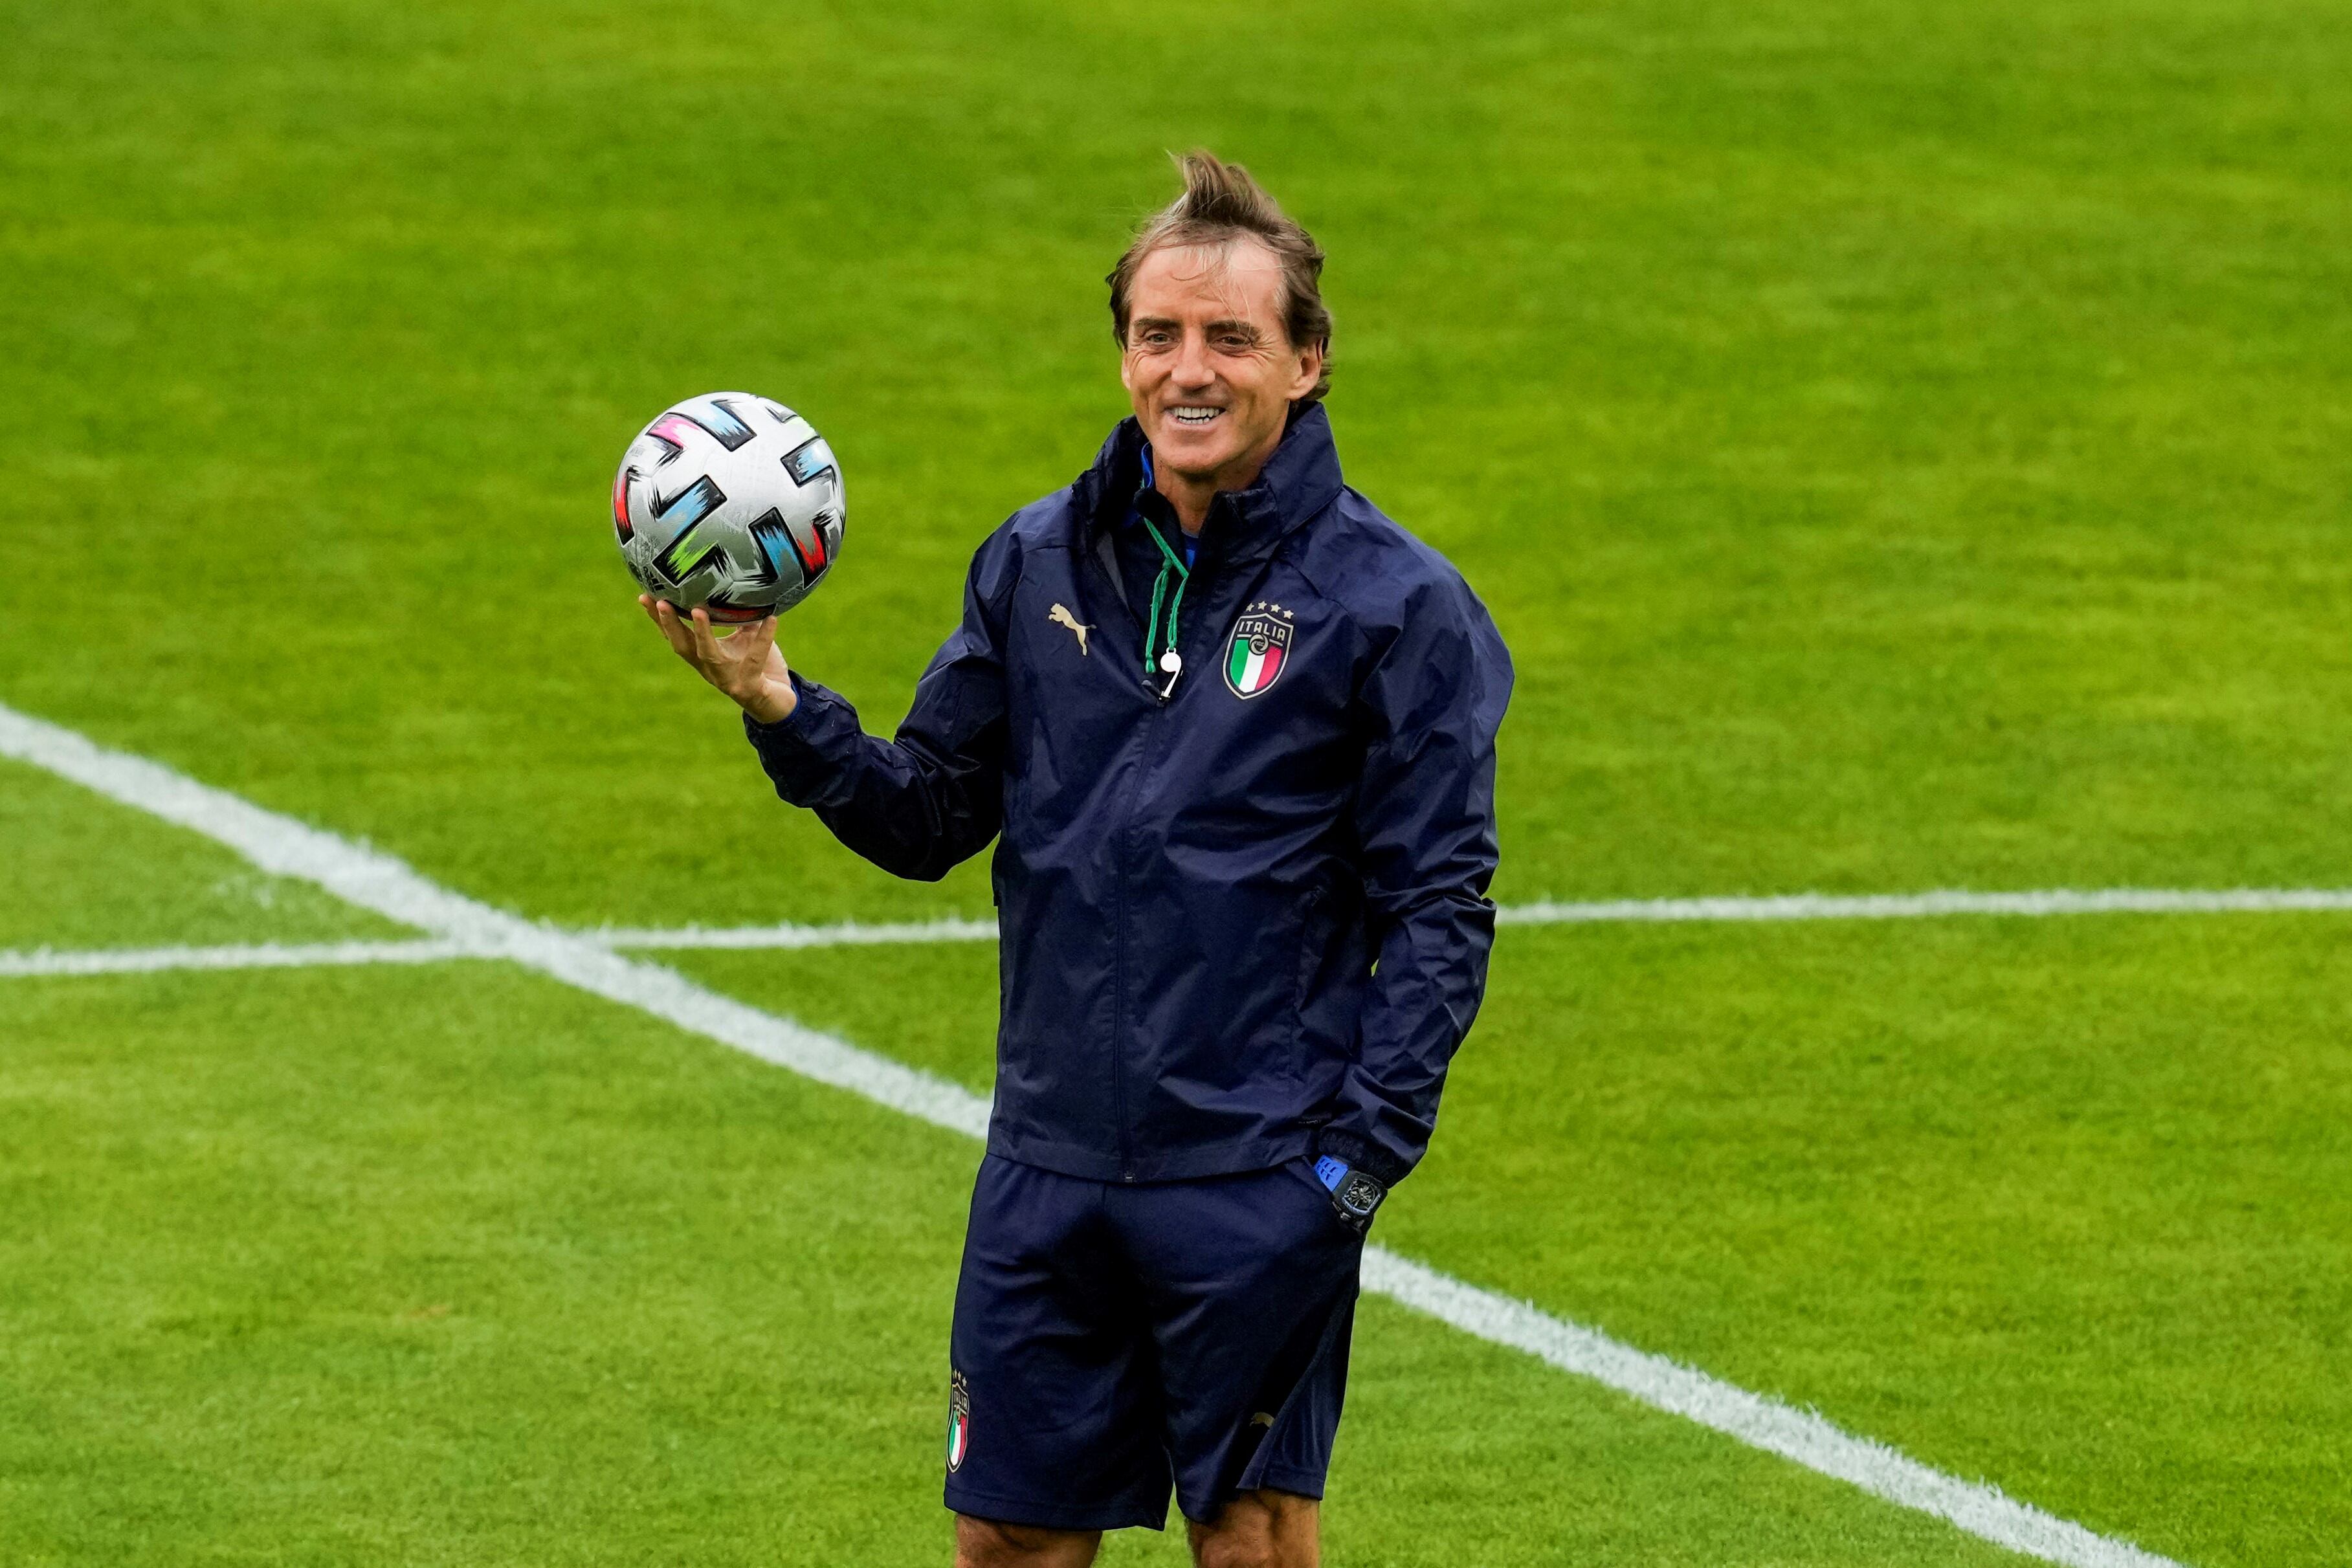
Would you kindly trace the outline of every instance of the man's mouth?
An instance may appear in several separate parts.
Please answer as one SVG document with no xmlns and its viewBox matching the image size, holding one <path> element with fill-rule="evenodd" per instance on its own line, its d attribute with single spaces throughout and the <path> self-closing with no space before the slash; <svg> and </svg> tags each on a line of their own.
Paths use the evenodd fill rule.
<svg viewBox="0 0 2352 1568">
<path fill-rule="evenodd" d="M 1177 405 L 1171 410 L 1171 418 L 1181 425 L 1197 427 L 1206 425 L 1226 411 L 1221 408 L 1203 405 Z"/>
</svg>

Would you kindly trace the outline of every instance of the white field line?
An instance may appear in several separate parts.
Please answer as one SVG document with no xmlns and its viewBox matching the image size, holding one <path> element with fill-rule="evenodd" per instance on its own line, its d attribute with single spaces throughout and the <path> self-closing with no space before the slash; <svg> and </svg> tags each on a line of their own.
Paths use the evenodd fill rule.
<svg viewBox="0 0 2352 1568">
<path fill-rule="evenodd" d="M 0 755 L 27 762 L 224 843 L 266 872 L 309 881 L 341 897 L 476 954 L 494 955 L 974 1139 L 985 1136 L 989 1103 L 968 1090 L 701 988 L 668 968 L 622 957 L 581 937 L 535 925 L 434 884 L 399 861 L 212 789 L 149 761 L 101 748 L 75 733 L 0 706 Z M 2009 1550 L 2077 1568 L 2181 1568 L 2180 1564 L 2047 1513 L 1989 1486 L 1953 1478 L 1782 1402 L 1742 1389 L 1373 1246 L 1365 1250 L 1365 1287 L 1486 1341 L 1509 1347 L 1897 1503 L 1936 1516 Z"/>
<path fill-rule="evenodd" d="M 1983 915 L 2041 917 L 2126 913 L 2155 914 L 2352 912 L 2352 889 L 2061 889 L 2000 892 L 1942 890 L 1909 894 L 1732 896 L 1569 903 L 1548 901 L 1497 907 L 1498 925 L 1869 920 Z M 0 951 L 0 976 L 86 975 L 188 968 L 274 967 L 377 962 L 416 963 L 480 955 L 468 948 L 427 941 L 412 942 L 18 952 Z M 993 920 L 946 916 L 919 922 L 782 924 L 732 927 L 601 927 L 571 933 L 603 948 L 625 950 L 762 950 L 994 941 L 999 932 Z"/>
<path fill-rule="evenodd" d="M 2056 889 L 1997 893 L 1943 890 L 1913 894 L 1718 897 L 1569 903 L 1549 901 L 1497 907 L 1497 923 L 1504 925 L 1601 923 L 1773 922 L 1990 915 L 2045 916 L 2126 913 L 2251 913 L 2352 911 L 2352 889 L 2107 890 Z M 0 977 L 378 963 L 423 963 L 466 956 L 505 956 L 444 942 L 177 946 L 138 949 L 0 951 Z M 599 947 L 627 950 L 766 950 L 996 940 L 994 921 L 950 916 L 918 922 L 785 924 L 735 927 L 601 927 L 571 934 Z"/>
<path fill-rule="evenodd" d="M 1753 897 L 1710 897 L 1572 903 L 1547 901 L 1497 908 L 1500 925 L 1621 922 L 1753 922 L 1919 918 L 1966 915 L 2051 916 L 2127 913 L 2180 914 L 2352 911 L 2352 889 L 2253 889 L 2182 890 L 2126 888 L 2099 890 L 2058 889 L 2009 892 L 1934 891 L 1910 894 L 1833 895 L 1811 894 Z"/>
<path fill-rule="evenodd" d="M 2352 889 L 2052 889 L 2010 892 L 1935 891 L 1906 894 L 1852 895 L 1802 894 L 1571 902 L 1545 901 L 1497 907 L 1496 921 L 1502 925 L 1604 923 L 1766 922 L 1896 919 L 1976 915 L 2047 916 L 2128 913 L 2185 914 L 2352 911 Z M 886 924 L 775 925 L 735 927 L 602 928 L 582 934 L 605 946 L 640 949 L 750 949 L 993 940 L 998 933 L 993 920 L 949 917 L 922 922 Z"/>
<path fill-rule="evenodd" d="M 205 970 L 386 964 L 421 964 L 473 956 L 496 956 L 456 942 L 425 939 L 401 941 L 354 941 L 305 945 L 258 945 L 57 951 L 47 949 L 0 952 L 0 977 L 82 976 L 194 969 Z"/>
<path fill-rule="evenodd" d="M 868 925 L 852 921 L 818 925 L 783 924 L 747 927 L 599 928 L 578 933 L 603 946 L 624 949 L 789 949 L 847 946 L 912 944 L 995 940 L 999 930 L 994 921 L 946 917 L 920 922 Z"/>
<path fill-rule="evenodd" d="M 0 978 L 157 972 L 183 969 L 216 970 L 375 964 L 422 964 L 458 958 L 509 956 L 505 950 L 431 938 L 299 945 L 265 944 L 130 948 L 0 950 Z M 772 949 L 996 939 L 994 925 L 949 918 L 919 923 L 869 925 L 849 922 L 820 926 L 768 926 L 740 929 L 599 928 L 567 935 L 605 949 Z"/>
</svg>

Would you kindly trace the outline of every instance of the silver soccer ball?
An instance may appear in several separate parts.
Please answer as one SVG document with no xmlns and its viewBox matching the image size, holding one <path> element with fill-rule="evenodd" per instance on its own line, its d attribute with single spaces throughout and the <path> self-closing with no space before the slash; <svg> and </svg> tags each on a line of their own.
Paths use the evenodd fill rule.
<svg viewBox="0 0 2352 1568">
<path fill-rule="evenodd" d="M 803 417 L 770 399 L 731 391 L 701 395 L 677 403 L 653 421 L 630 443 L 613 485 L 613 520 L 627 569 L 646 591 L 685 612 L 702 606 L 715 622 L 749 622 L 792 607 L 807 595 L 830 570 L 841 549 L 845 507 L 843 477 L 830 447 Z"/>
</svg>

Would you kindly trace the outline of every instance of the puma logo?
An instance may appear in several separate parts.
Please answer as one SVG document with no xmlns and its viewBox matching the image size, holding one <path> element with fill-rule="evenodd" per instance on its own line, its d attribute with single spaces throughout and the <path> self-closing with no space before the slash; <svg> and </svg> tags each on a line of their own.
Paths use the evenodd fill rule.
<svg viewBox="0 0 2352 1568">
<path fill-rule="evenodd" d="M 1056 602 L 1051 606 L 1048 614 L 1049 622 L 1066 627 L 1076 635 L 1082 656 L 1088 654 L 1087 640 L 1091 627 L 1077 622 L 1072 612 L 1061 603 Z"/>
</svg>

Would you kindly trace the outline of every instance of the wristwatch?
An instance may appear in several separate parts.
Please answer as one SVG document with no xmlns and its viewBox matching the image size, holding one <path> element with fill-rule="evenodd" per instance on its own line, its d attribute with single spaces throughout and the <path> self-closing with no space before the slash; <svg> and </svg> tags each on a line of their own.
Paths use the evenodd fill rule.
<svg viewBox="0 0 2352 1568">
<path fill-rule="evenodd" d="M 1335 1156 L 1325 1155 L 1316 1160 L 1315 1174 L 1330 1193 L 1333 1207 L 1341 1222 L 1359 1233 L 1367 1229 L 1374 1213 L 1388 1193 L 1385 1186 L 1369 1174 L 1354 1169 Z"/>
</svg>

